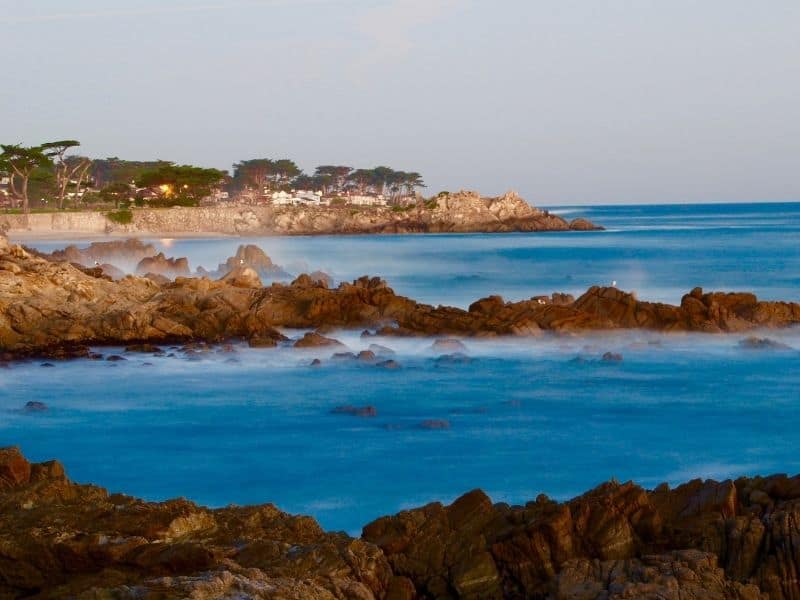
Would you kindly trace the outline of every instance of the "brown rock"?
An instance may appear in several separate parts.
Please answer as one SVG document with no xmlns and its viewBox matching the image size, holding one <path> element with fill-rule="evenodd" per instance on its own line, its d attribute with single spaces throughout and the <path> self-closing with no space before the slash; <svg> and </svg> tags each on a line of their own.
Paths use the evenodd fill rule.
<svg viewBox="0 0 800 600">
<path fill-rule="evenodd" d="M 249 267 L 237 267 L 226 274 L 222 279 L 224 282 L 235 287 L 244 288 L 258 289 L 262 287 L 262 283 L 256 271 Z"/>
<path fill-rule="evenodd" d="M 150 273 L 164 276 L 170 278 L 185 276 L 189 276 L 191 272 L 189 266 L 188 259 L 184 257 L 178 258 L 167 258 L 163 253 L 159 253 L 152 257 L 143 258 L 137 265 L 135 271 L 138 274 L 146 274 Z"/>
<path fill-rule="evenodd" d="M 8 447 L 6 448 L 0 448 L 0 489 L 19 486 L 28 483 L 31 475 L 31 465 L 21 453 L 18 447 Z"/>
<path fill-rule="evenodd" d="M 343 347 L 344 345 L 336 339 L 326 337 L 314 332 L 307 332 L 302 338 L 294 343 L 294 348 L 305 348 L 328 347 Z"/>
</svg>

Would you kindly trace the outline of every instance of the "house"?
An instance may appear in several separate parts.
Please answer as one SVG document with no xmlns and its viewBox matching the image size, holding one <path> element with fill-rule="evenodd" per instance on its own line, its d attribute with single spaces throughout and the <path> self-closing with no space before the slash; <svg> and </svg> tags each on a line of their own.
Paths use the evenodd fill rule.
<svg viewBox="0 0 800 600">
<path fill-rule="evenodd" d="M 322 199 L 322 193 L 318 192 L 302 190 L 294 190 L 290 192 L 281 191 L 277 192 L 273 192 L 271 196 L 273 205 L 282 206 L 290 205 L 295 206 L 317 206 L 330 204 Z"/>
<path fill-rule="evenodd" d="M 280 206 L 287 205 L 294 205 L 294 199 L 293 195 L 283 191 L 278 192 L 273 192 L 271 196 L 273 206 L 274 205 Z"/>
<path fill-rule="evenodd" d="M 347 198 L 348 204 L 359 206 L 387 206 L 387 201 L 383 195 L 378 195 L 374 196 L 368 195 L 352 195 Z"/>
<path fill-rule="evenodd" d="M 11 199 L 11 183 L 10 176 L 4 174 L 0 174 L 0 206 L 10 205 Z"/>
</svg>

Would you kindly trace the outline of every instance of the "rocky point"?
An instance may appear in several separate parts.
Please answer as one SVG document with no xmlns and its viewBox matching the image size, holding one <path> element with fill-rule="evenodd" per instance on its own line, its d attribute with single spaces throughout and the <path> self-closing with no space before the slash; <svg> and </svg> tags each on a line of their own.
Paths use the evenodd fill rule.
<svg viewBox="0 0 800 600">
<path fill-rule="evenodd" d="M 16 447 L 0 448 L 0 598 L 61 598 L 122 600 L 265 598 L 345 600 L 483 599 L 602 600 L 642 599 L 663 600 L 791 600 L 799 597 L 800 478 L 780 475 L 723 481 L 695 480 L 672 489 L 665 484 L 649 491 L 633 483 L 608 482 L 572 500 L 558 503 L 542 495 L 522 506 L 494 503 L 482 490 L 469 491 L 451 504 L 434 503 L 367 523 L 360 539 L 324 531 L 312 518 L 287 514 L 271 504 L 209 509 L 183 499 L 154 503 L 69 481 L 60 462 L 30 463 Z"/>
</svg>

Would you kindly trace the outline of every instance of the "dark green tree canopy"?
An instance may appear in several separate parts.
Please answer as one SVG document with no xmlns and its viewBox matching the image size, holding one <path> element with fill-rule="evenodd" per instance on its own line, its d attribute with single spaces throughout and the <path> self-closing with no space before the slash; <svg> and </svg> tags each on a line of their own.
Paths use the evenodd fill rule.
<svg viewBox="0 0 800 600">
<path fill-rule="evenodd" d="M 173 198 L 177 204 L 181 200 L 188 200 L 195 203 L 211 194 L 214 188 L 222 184 L 226 176 L 224 171 L 187 165 L 175 165 L 169 164 L 143 172 L 136 181 L 136 186 L 158 189 L 166 204 Z"/>
</svg>

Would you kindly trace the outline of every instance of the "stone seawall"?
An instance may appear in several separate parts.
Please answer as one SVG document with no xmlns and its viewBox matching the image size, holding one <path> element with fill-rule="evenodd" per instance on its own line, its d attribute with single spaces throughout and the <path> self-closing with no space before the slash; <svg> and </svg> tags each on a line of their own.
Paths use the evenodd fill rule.
<svg viewBox="0 0 800 600">
<path fill-rule="evenodd" d="M 92 234 L 109 232 L 109 225 L 113 225 L 102 212 L 85 212 L 37 213 L 28 215 L 26 225 L 26 216 L 19 214 L 6 214 L 0 215 L 0 230 L 4 230 L 10 233 L 21 232 L 46 233 L 57 232 L 74 232 Z"/>
<path fill-rule="evenodd" d="M 461 192 L 438 200 L 433 204 L 405 208 L 344 206 L 334 207 L 312 207 L 228 205 L 210 207 L 134 208 L 132 223 L 123 225 L 109 220 L 103 212 L 38 213 L 29 215 L 27 224 L 23 215 L 0 215 L 0 229 L 12 233 L 46 233 L 154 235 L 180 234 L 279 235 L 460 232 L 559 231 L 599 229 L 586 220 L 578 219 L 568 222 L 559 216 L 534 208 L 513 192 L 497 198 L 483 198 L 474 192 Z"/>
</svg>

